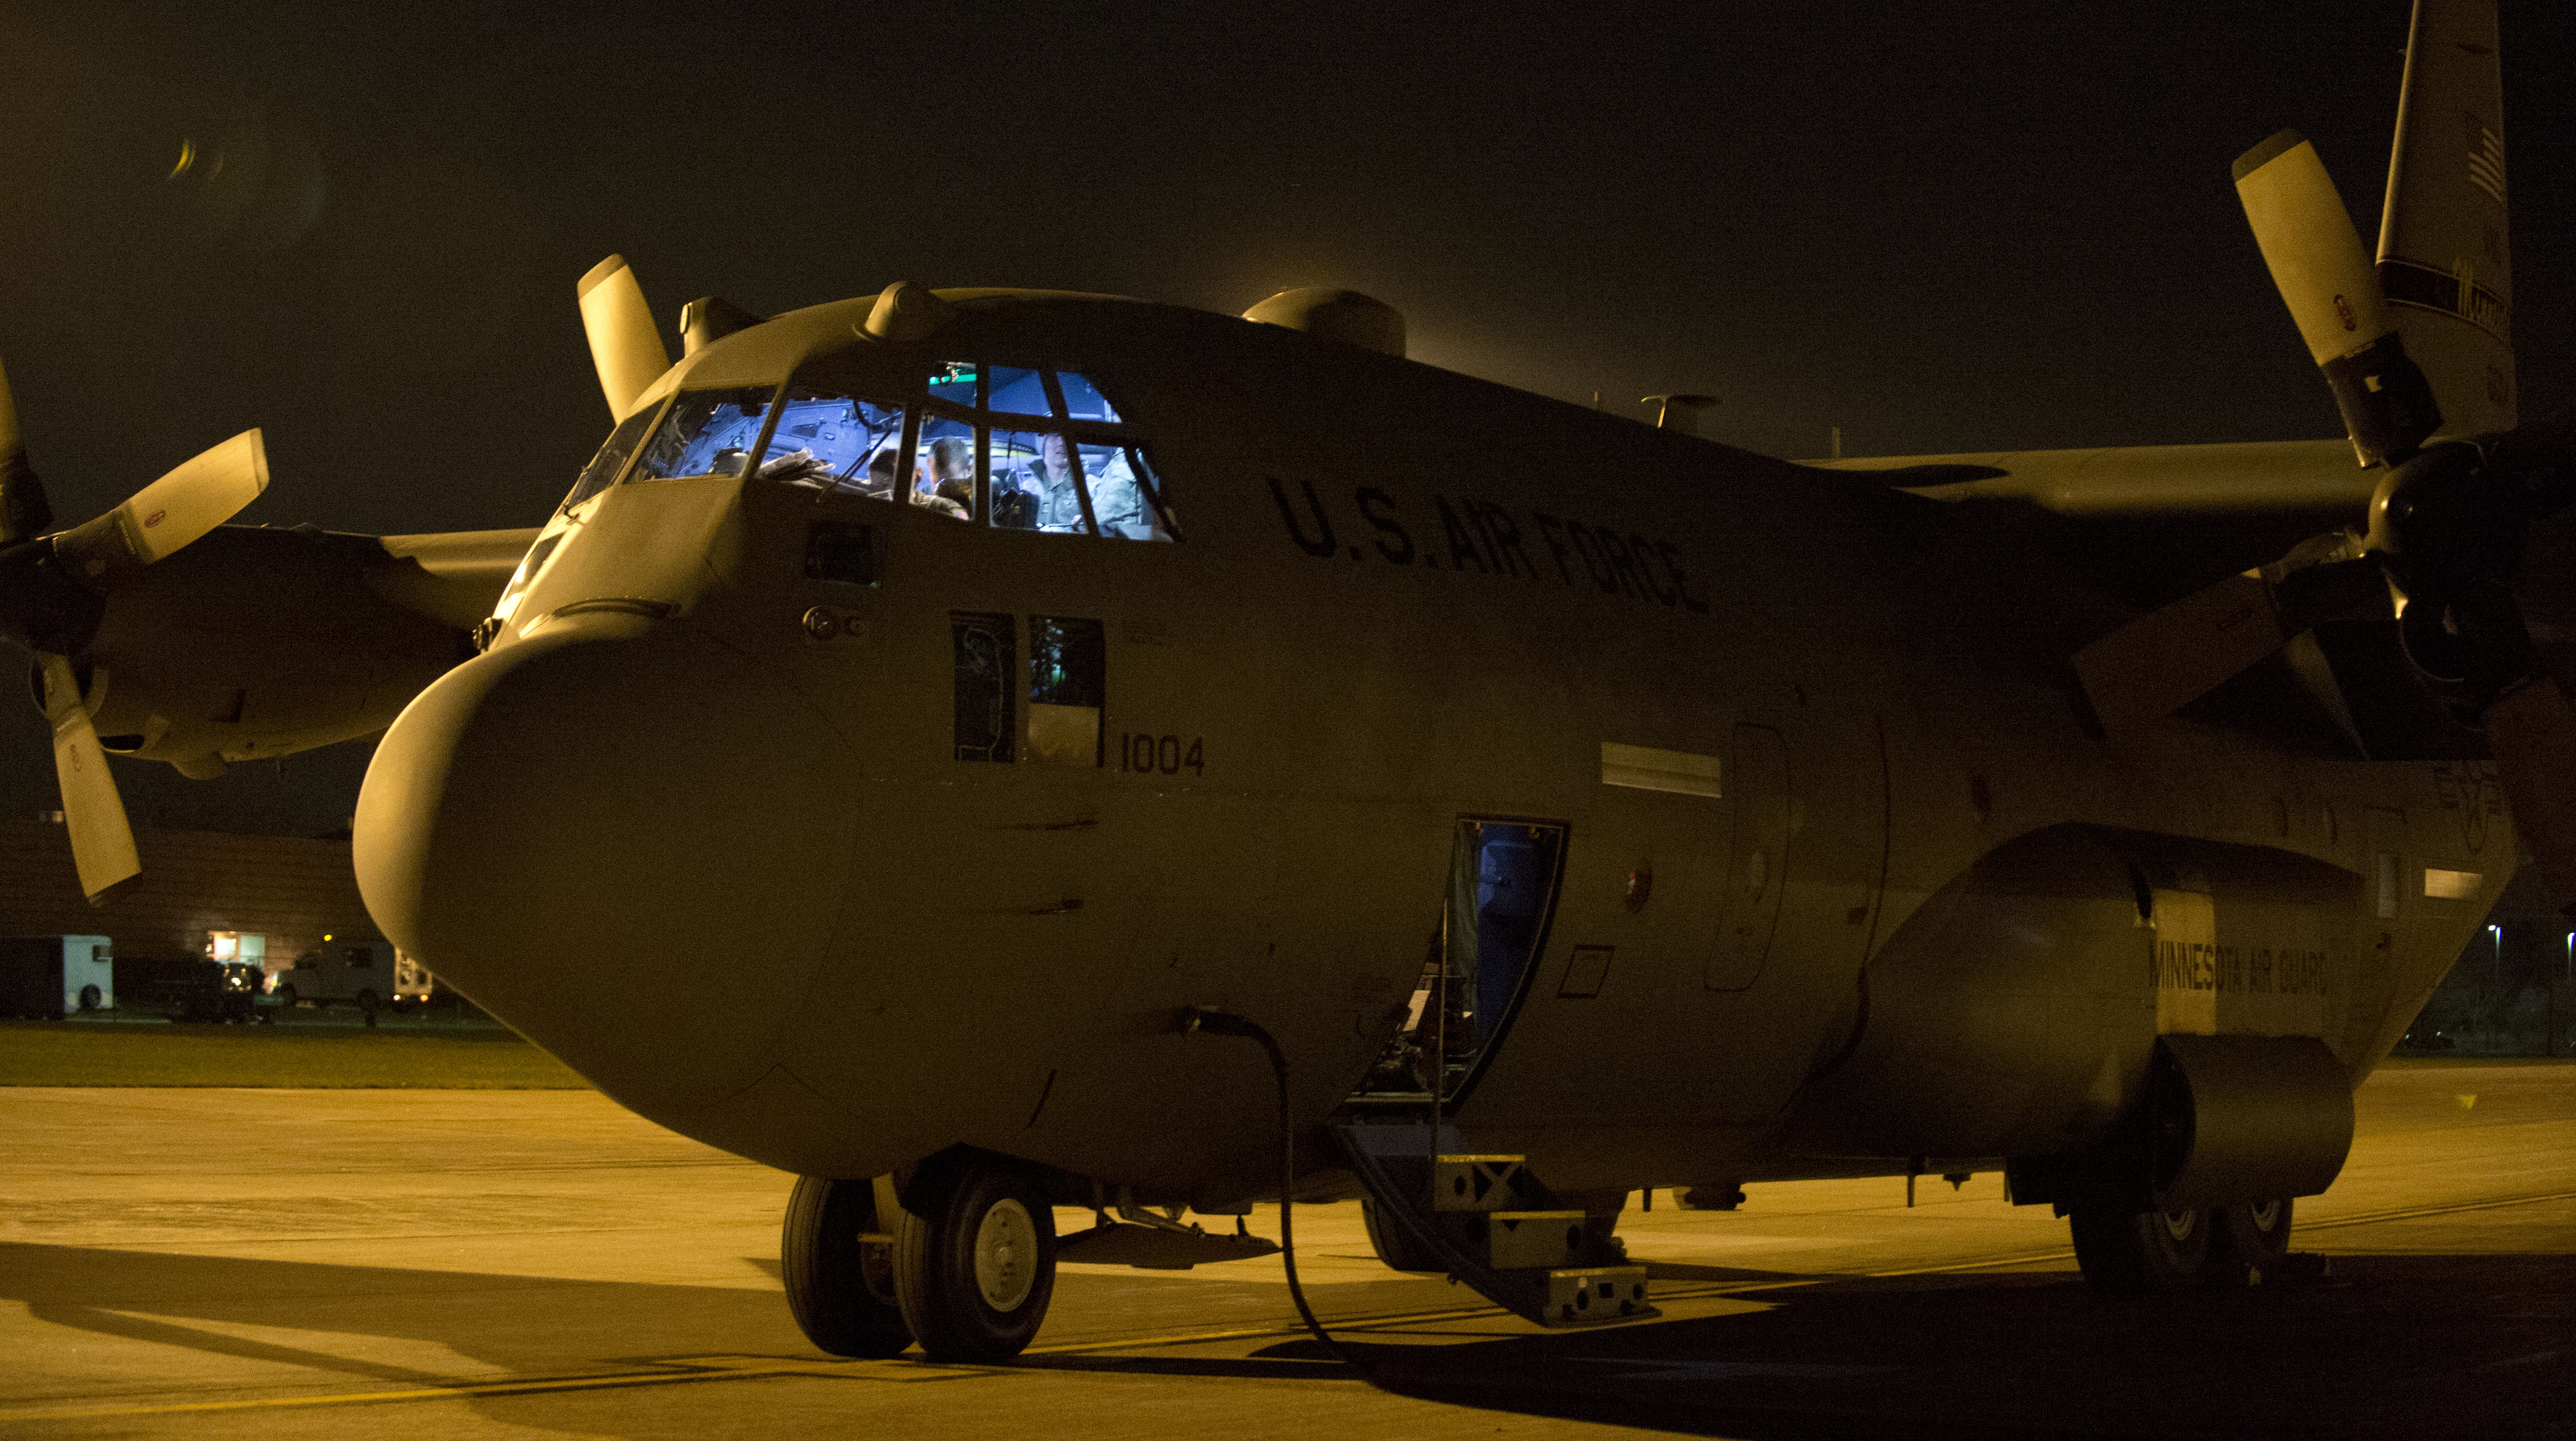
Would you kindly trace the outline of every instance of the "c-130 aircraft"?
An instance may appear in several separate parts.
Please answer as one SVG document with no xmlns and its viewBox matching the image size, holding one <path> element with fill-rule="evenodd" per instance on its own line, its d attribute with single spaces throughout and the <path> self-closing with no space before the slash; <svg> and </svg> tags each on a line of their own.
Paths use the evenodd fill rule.
<svg viewBox="0 0 2576 1441">
<path fill-rule="evenodd" d="M 611 256 L 578 291 L 614 432 L 542 529 L 384 538 L 223 526 L 267 481 L 257 431 L 224 443 L 90 524 L 59 531 L 0 403 L 0 625 L 35 652 L 84 888 L 104 901 L 137 867 L 105 754 L 171 761 L 190 775 L 382 730 L 354 826 L 360 885 L 386 934 L 625 1106 L 705 1143 L 796 1173 L 782 1267 L 796 1319 L 827 1352 L 999 1361 L 1031 1342 L 1052 1294 L 1055 1205 L 1092 1205 L 1195 1246 L 1178 1217 L 1357 1195 L 1388 1264 L 1448 1273 L 1546 1326 L 1653 1314 L 1611 1231 L 1627 1191 L 1799 1178 L 2004 1170 L 2013 1200 L 2066 1214 L 2087 1281 L 2110 1293 L 2194 1285 L 2283 1262 L 2296 1198 L 2325 1190 L 2347 1153 L 2352 1100 L 2511 879 L 2519 845 L 2576 898 L 2576 716 L 2533 652 L 2513 586 L 2523 529 L 2572 497 L 2569 431 L 2515 424 L 2495 14 L 2485 0 L 2421 0 L 2375 265 L 2310 147 L 2286 131 L 2239 159 L 2236 180 L 2272 273 L 2343 408 L 2349 441 L 1789 464 L 1405 361 L 1399 315 L 1350 292 L 1288 291 L 1238 318 L 1097 295 L 907 285 L 765 319 L 702 299 L 671 362 L 631 270 Z M 778 984 L 755 991 L 705 980 L 725 947 L 758 947 Z"/>
</svg>

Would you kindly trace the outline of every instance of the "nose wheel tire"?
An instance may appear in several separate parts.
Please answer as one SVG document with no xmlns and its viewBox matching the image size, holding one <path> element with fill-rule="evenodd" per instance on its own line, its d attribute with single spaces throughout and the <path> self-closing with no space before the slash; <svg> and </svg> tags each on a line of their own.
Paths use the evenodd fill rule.
<svg viewBox="0 0 2576 1441">
<path fill-rule="evenodd" d="M 790 1197 L 782 1230 L 781 1270 L 792 1314 L 810 1342 L 831 1355 L 881 1359 L 899 1354 L 913 1341 L 894 1294 L 893 1244 L 861 1238 L 889 1233 L 878 1223 L 872 1182 L 800 1177 Z"/>
<path fill-rule="evenodd" d="M 2102 1295 L 2130 1295 L 2200 1286 L 2210 1273 L 2217 1213 L 2206 1209 L 2133 1213 L 2079 1207 L 2070 1215 L 2070 1227 L 2081 1271 L 2089 1286 Z"/>
<path fill-rule="evenodd" d="M 1022 1351 L 1037 1335 L 1050 1301 L 1055 1272 L 1055 1241 L 1052 1212 L 1045 1196 L 1024 1172 L 996 1159 L 967 1156 L 917 1177 L 894 1249 L 894 1291 L 904 1319 L 926 1353 L 936 1360 L 986 1363 L 1006 1360 Z"/>
</svg>

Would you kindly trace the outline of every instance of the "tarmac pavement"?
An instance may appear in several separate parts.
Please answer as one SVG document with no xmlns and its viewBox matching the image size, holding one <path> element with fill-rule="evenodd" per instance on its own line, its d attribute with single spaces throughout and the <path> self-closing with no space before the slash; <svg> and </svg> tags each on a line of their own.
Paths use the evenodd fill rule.
<svg viewBox="0 0 2576 1441">
<path fill-rule="evenodd" d="M 0 1090 L 0 1432 L 14 1436 L 318 1436 L 397 1427 L 405 1436 L 951 1434 L 1302 1436 L 1344 1431 L 1428 1437 L 1658 1431 L 1731 1436 L 2569 1435 L 2576 1403 L 2576 1064 L 2425 1063 L 2386 1068 L 2363 1089 L 2354 1155 L 2331 1192 L 2299 1203 L 2297 1247 L 2331 1257 L 2330 1280 L 2105 1304 L 2080 1285 L 2061 1220 L 2005 1203 L 1997 1175 L 1952 1188 L 1925 1177 L 1909 1210 L 1900 1180 L 1756 1185 L 1738 1212 L 1629 1211 L 1620 1233 L 1654 1272 L 1659 1321 L 1550 1333 L 1493 1312 L 1466 1290 L 1378 1265 L 1350 1204 L 1299 1208 L 1299 1269 L 1319 1313 L 1376 1367 L 1368 1379 L 1333 1361 L 1298 1326 L 1277 1256 L 1168 1272 L 1068 1264 L 1045 1332 L 1018 1366 L 986 1368 L 833 1360 L 803 1342 L 776 1279 L 777 1226 L 792 1179 L 664 1132 L 592 1092 Z"/>
</svg>

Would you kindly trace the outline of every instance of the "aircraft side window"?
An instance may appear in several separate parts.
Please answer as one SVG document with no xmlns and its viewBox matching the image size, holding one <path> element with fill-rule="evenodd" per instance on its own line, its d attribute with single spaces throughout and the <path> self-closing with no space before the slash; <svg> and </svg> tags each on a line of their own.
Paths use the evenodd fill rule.
<svg viewBox="0 0 2576 1441">
<path fill-rule="evenodd" d="M 777 423 L 754 475 L 760 479 L 825 491 L 854 492 L 874 499 L 891 500 L 897 483 L 905 409 L 830 391 L 792 385 L 780 402 Z"/>
<path fill-rule="evenodd" d="M 715 474 L 743 475 L 756 448 L 774 387 L 760 386 L 682 392 L 671 405 L 629 477 L 630 482 Z"/>
<path fill-rule="evenodd" d="M 988 444 L 992 526 L 1064 534 L 1090 534 L 1091 526 L 1074 442 L 1059 432 L 992 430 Z"/>
<path fill-rule="evenodd" d="M 976 506 L 977 457 L 980 439 L 977 428 L 970 423 L 942 415 L 926 414 L 921 422 L 912 471 L 911 503 L 960 520 L 972 519 Z"/>
<path fill-rule="evenodd" d="M 655 403 L 637 410 L 618 425 L 578 478 L 575 486 L 561 508 L 568 511 L 611 485 L 650 429 L 662 408 L 661 404 Z"/>
<path fill-rule="evenodd" d="M 1030 686 L 1029 747 L 1031 760 L 1097 767 L 1105 762 L 1102 722 L 1105 684 L 1105 634 L 1099 619 L 1030 616 Z"/>
<path fill-rule="evenodd" d="M 1011 762 L 1014 758 L 1016 669 L 1013 618 L 1007 615 L 955 612 L 951 616 L 954 683 L 953 757 L 961 761 Z"/>
</svg>

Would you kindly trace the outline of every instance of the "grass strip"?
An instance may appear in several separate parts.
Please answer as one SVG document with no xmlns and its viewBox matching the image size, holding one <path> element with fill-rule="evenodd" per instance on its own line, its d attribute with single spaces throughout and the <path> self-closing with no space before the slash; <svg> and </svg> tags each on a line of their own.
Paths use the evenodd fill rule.
<svg viewBox="0 0 2576 1441">
<path fill-rule="evenodd" d="M 503 1030 L 483 1035 L 442 1035 L 356 1027 L 166 1026 L 136 1027 L 37 1022 L 0 1024 L 0 1086 L 501 1089 L 587 1089 L 587 1083 L 541 1049 Z"/>
</svg>

